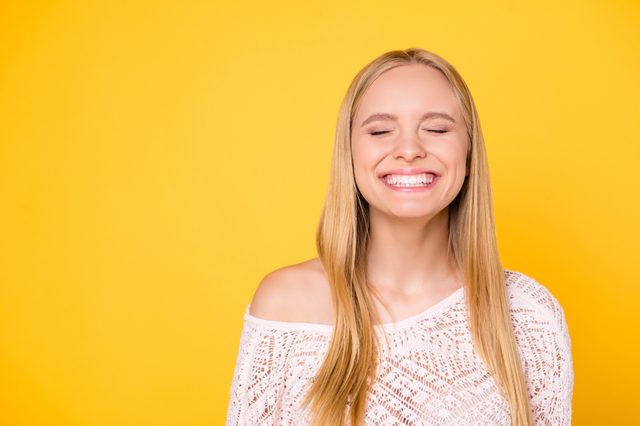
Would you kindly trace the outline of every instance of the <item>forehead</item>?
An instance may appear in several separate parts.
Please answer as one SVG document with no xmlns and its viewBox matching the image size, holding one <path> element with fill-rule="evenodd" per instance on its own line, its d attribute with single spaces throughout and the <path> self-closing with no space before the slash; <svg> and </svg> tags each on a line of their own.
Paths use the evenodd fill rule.
<svg viewBox="0 0 640 426">
<path fill-rule="evenodd" d="M 461 118 L 456 98 L 445 76 L 438 70 L 422 64 L 414 64 L 400 66 L 384 72 L 367 88 L 362 98 L 355 118 L 361 122 L 361 118 L 371 113 L 386 112 L 409 117 L 421 115 L 426 112 L 435 110 L 448 113 L 456 118 Z"/>
</svg>

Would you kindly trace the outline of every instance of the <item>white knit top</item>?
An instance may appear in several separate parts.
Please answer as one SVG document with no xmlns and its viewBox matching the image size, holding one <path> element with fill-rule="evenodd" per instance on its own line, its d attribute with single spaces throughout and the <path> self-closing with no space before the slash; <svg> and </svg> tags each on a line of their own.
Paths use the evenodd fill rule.
<svg viewBox="0 0 640 426">
<path fill-rule="evenodd" d="M 444 299 L 420 313 L 397 322 L 374 325 L 379 337 L 381 355 L 376 378 L 366 405 L 366 425 L 511 425 L 510 412 L 506 398 L 499 390 L 472 345 L 464 288 L 460 288 Z M 308 389 L 323 361 L 333 329 L 333 325 L 267 320 L 252 316 L 247 304 L 230 394 L 226 425 L 309 425 L 308 408 L 302 409 L 298 405 Z M 535 425 L 570 425 L 574 378 L 570 336 L 562 307 L 546 287 L 521 272 L 505 269 L 506 285 L 512 321 L 526 380 Z M 390 347 L 386 346 L 383 327 L 389 337 Z"/>
</svg>

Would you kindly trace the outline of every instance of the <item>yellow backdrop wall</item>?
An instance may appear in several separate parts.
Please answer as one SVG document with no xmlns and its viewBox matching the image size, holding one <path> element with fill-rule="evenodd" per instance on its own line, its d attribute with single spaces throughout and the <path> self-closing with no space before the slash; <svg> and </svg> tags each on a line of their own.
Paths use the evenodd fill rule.
<svg viewBox="0 0 640 426">
<path fill-rule="evenodd" d="M 639 190 L 640 7 L 633 1 L 473 1 L 327 2 L 86 1 L 2 2 L 0 18 L 0 425 L 223 425 L 245 307 L 261 277 L 272 269 L 314 257 L 314 233 L 325 193 L 338 106 L 351 78 L 365 63 L 384 51 L 417 46 L 439 53 L 457 66 L 476 99 L 489 154 L 500 246 L 505 266 L 531 275 L 548 287 L 563 305 L 572 337 L 575 375 L 574 425 L 627 424 L 634 418 L 640 372 L 638 366 L 639 292 L 638 288 Z"/>
</svg>

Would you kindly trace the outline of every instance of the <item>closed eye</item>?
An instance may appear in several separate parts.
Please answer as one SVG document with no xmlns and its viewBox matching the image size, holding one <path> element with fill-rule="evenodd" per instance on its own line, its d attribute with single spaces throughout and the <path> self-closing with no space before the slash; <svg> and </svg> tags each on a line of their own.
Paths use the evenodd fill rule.
<svg viewBox="0 0 640 426">
<path fill-rule="evenodd" d="M 425 129 L 429 132 L 440 134 L 443 134 L 448 132 L 448 130 L 434 129 Z M 390 133 L 390 131 L 373 131 L 369 133 L 369 134 L 373 136 L 376 136 L 388 133 Z"/>
</svg>

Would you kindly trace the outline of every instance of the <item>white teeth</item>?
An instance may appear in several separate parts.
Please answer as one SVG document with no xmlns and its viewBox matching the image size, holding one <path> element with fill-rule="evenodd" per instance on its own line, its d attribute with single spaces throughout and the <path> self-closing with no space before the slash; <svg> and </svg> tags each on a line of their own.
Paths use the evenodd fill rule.
<svg viewBox="0 0 640 426">
<path fill-rule="evenodd" d="M 421 174 L 407 175 L 388 175 L 384 178 L 387 183 L 391 185 L 403 187 L 414 186 L 425 186 L 433 182 L 434 175 L 426 173 Z"/>
</svg>

